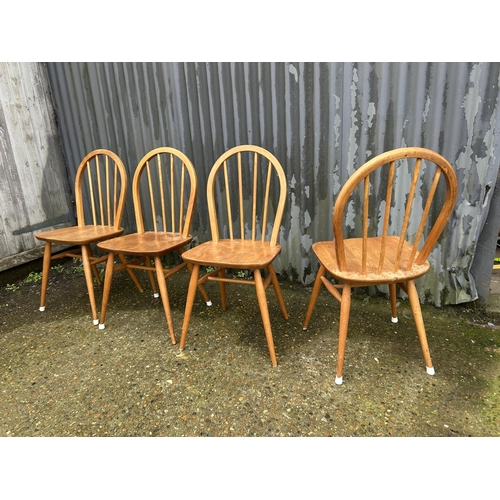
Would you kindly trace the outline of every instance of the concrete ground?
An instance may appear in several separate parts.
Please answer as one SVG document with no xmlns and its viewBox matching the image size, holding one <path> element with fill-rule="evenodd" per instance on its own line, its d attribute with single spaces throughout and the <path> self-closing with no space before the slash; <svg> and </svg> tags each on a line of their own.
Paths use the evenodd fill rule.
<svg viewBox="0 0 500 500">
<path fill-rule="evenodd" d="M 271 288 L 267 293 L 279 366 L 272 369 L 253 286 L 229 285 L 227 311 L 221 311 L 217 285 L 207 284 L 214 305 L 209 309 L 198 295 L 183 353 L 170 341 L 160 300 L 152 298 L 145 275 L 140 276 L 146 292 L 140 294 L 125 273 L 115 274 L 105 331 L 93 326 L 82 271 L 69 260 L 53 264 L 45 313 L 38 311 L 41 261 L 0 273 L 0 424 L 2 491 L 10 486 L 32 496 L 2 495 L 6 498 L 39 497 L 44 490 L 50 498 L 138 498 L 170 490 L 189 498 L 321 498 L 347 484 L 351 499 L 375 495 L 388 470 L 409 485 L 423 476 L 414 472 L 425 465 L 425 478 L 435 493 L 440 486 L 443 498 L 489 498 L 496 440 L 450 440 L 330 440 L 342 437 L 498 437 L 500 433 L 500 315 L 491 306 L 485 311 L 472 304 L 439 308 L 426 305 L 422 308 L 436 375 L 427 375 L 408 302 L 399 300 L 399 324 L 391 323 L 388 299 L 358 293 L 353 298 L 342 387 L 335 384 L 339 305 L 325 289 L 321 292 L 307 332 L 301 328 L 311 289 L 285 280 L 280 284 L 290 317 L 284 320 Z M 214 450 L 212 440 L 187 440 L 50 440 L 15 440 L 10 437 L 48 437 L 314 437 L 322 440 L 218 440 Z M 189 273 L 183 272 L 169 279 L 169 292 L 176 335 L 180 335 Z M 384 498 L 402 498 L 399 481 L 384 482 Z M 61 478 L 71 478 L 70 491 L 77 483 L 80 496 L 70 495 Z M 497 295 L 497 271 L 492 282 L 492 295 Z M 95 285 L 98 302 L 102 291 Z M 340 486 L 333 486 L 340 473 Z"/>
<path fill-rule="evenodd" d="M 499 315 L 485 312 L 472 305 L 438 308 L 424 305 L 423 312 L 436 376 L 427 375 L 408 302 L 399 301 L 399 324 L 391 324 L 387 298 L 355 294 L 351 310 L 343 386 L 334 384 L 335 376 L 339 305 L 325 289 L 321 293 L 307 332 L 301 328 L 311 289 L 286 281 L 280 282 L 290 318 L 284 320 L 271 288 L 267 293 L 279 366 L 272 369 L 253 286 L 228 285 L 228 309 L 222 312 L 216 283 L 206 285 L 214 305 L 208 309 L 199 295 L 195 304 L 184 352 L 170 342 L 161 301 L 152 297 L 145 274 L 140 275 L 146 291 L 139 294 L 126 273 L 116 273 L 104 331 L 92 325 L 84 278 L 70 260 L 52 270 L 45 313 L 38 312 L 41 262 L 0 274 L 0 302 L 1 310 L 0 365 L 3 371 L 0 406 L 0 436 L 499 436 L 498 412 L 500 396 Z M 188 278 L 187 270 L 169 279 L 169 292 L 176 333 L 180 336 Z M 97 297 L 100 304 L 101 290 L 96 284 Z"/>
</svg>

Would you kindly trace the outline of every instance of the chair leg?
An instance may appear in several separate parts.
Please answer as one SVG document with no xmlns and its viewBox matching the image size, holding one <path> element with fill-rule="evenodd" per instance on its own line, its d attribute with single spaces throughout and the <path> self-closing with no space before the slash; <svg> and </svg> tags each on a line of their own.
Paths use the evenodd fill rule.
<svg viewBox="0 0 500 500">
<path fill-rule="evenodd" d="M 46 294 L 50 269 L 51 257 L 51 242 L 46 241 L 43 260 L 42 275 L 41 293 L 40 300 L 40 305 L 39 310 L 43 312 L 45 309 L 46 298 Z"/>
<path fill-rule="evenodd" d="M 154 258 L 156 268 L 156 272 L 157 278 L 166 318 L 171 338 L 172 344 L 176 344 L 176 339 L 174 333 L 173 323 L 171 313 L 165 276 L 163 267 L 160 256 L 156 255 Z"/>
<path fill-rule="evenodd" d="M 277 367 L 277 363 L 272 333 L 266 296 L 265 290 L 261 274 L 259 269 L 254 269 L 254 276 L 257 296 L 261 312 L 266 337 L 273 367 Z"/>
<path fill-rule="evenodd" d="M 105 329 L 105 319 L 107 308 L 107 304 L 109 299 L 112 279 L 114 272 L 114 252 L 109 252 L 106 266 L 105 277 L 101 307 L 99 327 L 100 331 L 101 330 Z"/>
<path fill-rule="evenodd" d="M 198 284 L 198 289 L 202 295 L 204 299 L 207 306 L 212 306 L 212 302 L 209 297 L 209 296 L 204 287 L 202 283 Z"/>
<path fill-rule="evenodd" d="M 274 290 L 284 317 L 286 319 L 288 319 L 288 315 L 286 307 L 281 291 L 279 284 L 274 268 L 272 264 L 270 264 L 267 269 L 270 274 L 271 274 L 271 278 Z"/>
<path fill-rule="evenodd" d="M 98 285 L 102 284 L 98 269 L 96 265 L 92 263 L 94 258 L 94 255 L 90 245 L 85 245 L 86 249 L 87 247 L 89 262 L 90 260 L 90 265 L 95 278 Z M 82 262 L 83 260 L 83 255 L 82 256 Z M 83 254 L 83 250 L 82 253 Z"/>
<path fill-rule="evenodd" d="M 158 298 L 160 296 L 158 290 L 155 279 L 154 275 L 154 271 L 150 269 L 147 270 L 149 279 L 153 292 L 153 294 L 154 298 Z M 149 257 L 145 257 L 144 259 L 145 265 L 149 267 L 153 267 L 153 262 L 151 258 Z"/>
<path fill-rule="evenodd" d="M 212 302 L 210 299 L 208 294 L 205 289 L 203 285 L 203 284 L 198 283 L 198 288 L 203 297 L 205 301 L 207 306 L 212 306 Z M 186 266 L 187 268 L 190 273 L 192 272 L 193 264 L 187 261 Z M 184 250 L 178 250 L 182 257 L 182 253 L 184 253 Z"/>
<path fill-rule="evenodd" d="M 220 286 L 221 306 L 224 311 L 226 310 L 227 306 L 227 298 L 226 287 L 226 283 L 222 281 L 219 282 Z M 225 268 L 219 268 L 219 277 L 223 279 L 227 276 L 226 275 Z"/>
<path fill-rule="evenodd" d="M 143 289 L 136 275 L 132 269 L 128 267 L 125 267 L 126 270 L 134 283 L 139 291 L 139 292 L 143 293 Z M 118 257 L 122 264 L 126 264 L 127 262 L 126 256 L 122 254 L 118 254 Z"/>
<path fill-rule="evenodd" d="M 391 321 L 394 323 L 398 323 L 397 310 L 397 287 L 396 283 L 392 283 L 390 284 L 389 285 L 390 294 L 391 310 L 392 314 Z"/>
<path fill-rule="evenodd" d="M 322 286 L 322 282 L 321 277 L 326 275 L 326 268 L 321 264 L 316 276 L 316 277 L 311 296 L 305 318 L 303 324 L 303 330 L 306 330 L 309 322 Z"/>
<path fill-rule="evenodd" d="M 184 317 L 182 330 L 180 343 L 179 347 L 182 351 L 184 348 L 187 332 L 192 311 L 197 288 L 198 288 L 198 279 L 200 264 L 194 264 L 191 271 L 191 276 L 189 284 L 187 297 Z"/>
<path fill-rule="evenodd" d="M 94 325 L 98 325 L 99 321 L 97 311 L 95 297 L 93 284 L 92 269 L 89 252 L 91 253 L 90 247 L 87 245 L 82 245 L 81 249 L 82 253 L 82 259 L 85 277 L 91 307 Z"/>
<path fill-rule="evenodd" d="M 337 370 L 335 382 L 337 385 L 341 385 L 343 381 L 342 379 L 344 359 L 349 318 L 351 302 L 351 285 L 347 284 L 344 284 L 342 292 L 342 299 L 340 307 L 340 322 L 339 329 L 338 352 Z"/>
<path fill-rule="evenodd" d="M 429 375 L 434 375 L 435 372 L 432 363 L 425 330 L 418 293 L 414 281 L 408 281 L 407 284 L 408 295 L 411 307 L 417 330 L 418 335 L 426 365 L 426 370 Z"/>
</svg>

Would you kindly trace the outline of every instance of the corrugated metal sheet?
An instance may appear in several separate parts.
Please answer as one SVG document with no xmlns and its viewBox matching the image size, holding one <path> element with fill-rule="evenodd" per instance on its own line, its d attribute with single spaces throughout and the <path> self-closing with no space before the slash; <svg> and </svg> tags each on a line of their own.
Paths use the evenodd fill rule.
<svg viewBox="0 0 500 500">
<path fill-rule="evenodd" d="M 318 264 L 310 248 L 314 241 L 332 237 L 331 214 L 335 198 L 342 184 L 352 172 L 368 159 L 386 150 L 404 146 L 418 146 L 433 149 L 447 158 L 456 170 L 460 187 L 458 203 L 450 225 L 430 258 L 435 272 L 427 274 L 418 284 L 421 298 L 437 305 L 466 302 L 477 298 L 474 281 L 469 272 L 479 236 L 487 214 L 498 171 L 500 63 L 250 63 L 46 63 L 58 115 L 62 141 L 70 169 L 75 169 L 86 152 L 98 147 L 109 148 L 119 155 L 132 173 L 143 154 L 156 147 L 167 145 L 180 149 L 192 159 L 201 181 L 193 232 L 201 242 L 210 237 L 206 208 L 205 183 L 210 169 L 217 157 L 234 145 L 249 143 L 266 147 L 282 162 L 289 184 L 289 197 L 280 238 L 283 249 L 276 267 L 278 271 L 305 284 L 313 281 Z M 123 222 L 127 230 L 135 229 L 130 202 Z"/>
<path fill-rule="evenodd" d="M 48 82 L 46 69 L 43 65 L 27 63 L 4 63 L 0 64 L 0 271 L 35 259 L 43 254 L 43 246 L 34 236 L 35 228 L 49 227 L 72 218 L 66 167 L 64 163 Z"/>
</svg>

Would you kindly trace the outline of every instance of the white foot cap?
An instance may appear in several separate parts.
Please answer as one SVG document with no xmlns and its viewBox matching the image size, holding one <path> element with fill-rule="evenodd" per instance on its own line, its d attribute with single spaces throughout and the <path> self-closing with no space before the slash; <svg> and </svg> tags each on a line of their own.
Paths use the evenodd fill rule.
<svg viewBox="0 0 500 500">
<path fill-rule="evenodd" d="M 307 329 L 307 327 L 303 327 L 303 331 L 306 331 Z"/>
<path fill-rule="evenodd" d="M 211 305 L 212 307 L 212 301 L 208 301 L 207 303 L 206 301 L 206 305 L 210 307 Z"/>
<path fill-rule="evenodd" d="M 343 381 L 342 377 L 336 377 L 335 379 L 335 383 L 338 385 L 342 385 Z"/>
<path fill-rule="evenodd" d="M 435 373 L 435 371 L 433 367 L 426 367 L 427 374 L 432 375 L 436 374 Z"/>
<path fill-rule="evenodd" d="M 154 293 L 153 297 L 154 295 L 154 298 L 158 298 L 159 296 L 159 294 L 158 293 Z"/>
<path fill-rule="evenodd" d="M 99 324 L 99 330 L 104 330 L 105 328 L 105 324 Z"/>
<path fill-rule="evenodd" d="M 40 308 L 39 306 L 39 311 L 41 311 L 41 312 L 45 311 L 45 306 L 41 306 Z"/>
<path fill-rule="evenodd" d="M 93 324 L 96 325 L 100 324 L 99 323 L 99 321 L 100 320 L 97 319 L 93 320 Z"/>
<path fill-rule="evenodd" d="M 398 323 L 398 318 L 396 317 L 391 317 L 392 324 L 393 323 Z"/>
</svg>

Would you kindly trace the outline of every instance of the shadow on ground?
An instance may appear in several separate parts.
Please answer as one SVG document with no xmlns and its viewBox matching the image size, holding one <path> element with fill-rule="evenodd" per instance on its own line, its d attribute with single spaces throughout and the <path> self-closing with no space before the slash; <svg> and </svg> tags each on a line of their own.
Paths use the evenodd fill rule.
<svg viewBox="0 0 500 500">
<path fill-rule="evenodd" d="M 41 261 L 0 273 L 0 365 L 2 369 L 0 408 L 0 436 L 499 436 L 500 367 L 498 317 L 471 306 L 422 307 L 436 376 L 427 376 L 408 302 L 399 301 L 399 324 L 392 324 L 387 299 L 357 294 L 353 300 L 346 354 L 343 386 L 334 385 L 339 307 L 334 298 L 323 289 L 307 331 L 301 328 L 311 289 L 288 281 L 281 284 L 290 319 L 284 320 L 271 288 L 267 291 L 279 367 L 272 369 L 253 286 L 229 285 L 227 312 L 220 309 L 218 286 L 213 283 L 206 286 L 214 305 L 208 309 L 198 294 L 184 352 L 171 344 L 160 299 L 153 299 L 145 274 L 140 276 L 146 291 L 140 295 L 125 272 L 115 274 L 105 330 L 101 330 L 92 324 L 84 279 L 67 260 L 51 272 L 46 312 L 38 312 Z M 177 339 L 180 335 L 189 273 L 183 271 L 169 280 L 168 286 Z M 96 284 L 97 299 L 100 305 L 101 291 Z"/>
</svg>

